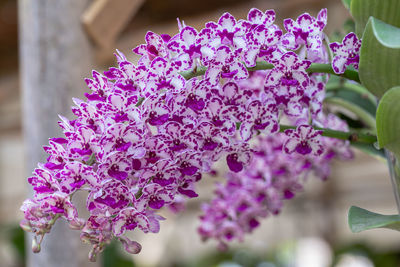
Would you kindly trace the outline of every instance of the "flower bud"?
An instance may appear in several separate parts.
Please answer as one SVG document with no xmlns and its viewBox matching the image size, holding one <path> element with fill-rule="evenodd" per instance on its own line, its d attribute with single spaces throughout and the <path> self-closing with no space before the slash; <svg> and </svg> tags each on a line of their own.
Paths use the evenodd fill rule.
<svg viewBox="0 0 400 267">
<path fill-rule="evenodd" d="M 69 221 L 69 227 L 74 230 L 80 230 L 84 227 L 85 223 L 85 220 L 84 220 L 80 218 L 76 218 L 76 219 Z"/>
<path fill-rule="evenodd" d="M 96 262 L 97 258 L 97 252 L 95 248 L 92 248 L 90 252 L 89 253 L 88 257 L 91 262 Z"/>
<path fill-rule="evenodd" d="M 123 245 L 125 250 L 129 253 L 134 254 L 139 254 L 142 248 L 140 244 L 138 242 L 134 241 L 131 240 L 125 237 L 122 237 L 119 239 Z"/>
<path fill-rule="evenodd" d="M 41 249 L 40 243 L 37 240 L 36 236 L 35 236 L 32 241 L 32 252 L 35 253 L 39 253 Z"/>
</svg>

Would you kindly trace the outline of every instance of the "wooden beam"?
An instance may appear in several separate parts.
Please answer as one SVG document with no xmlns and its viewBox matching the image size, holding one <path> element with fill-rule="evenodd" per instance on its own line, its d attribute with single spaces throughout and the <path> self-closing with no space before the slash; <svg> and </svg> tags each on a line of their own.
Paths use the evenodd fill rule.
<svg viewBox="0 0 400 267">
<path fill-rule="evenodd" d="M 86 31 L 95 44 L 101 47 L 109 47 L 113 45 L 121 32 L 140 7 L 145 0 L 95 0 L 89 8 L 84 13 L 82 17 L 82 21 Z"/>
</svg>

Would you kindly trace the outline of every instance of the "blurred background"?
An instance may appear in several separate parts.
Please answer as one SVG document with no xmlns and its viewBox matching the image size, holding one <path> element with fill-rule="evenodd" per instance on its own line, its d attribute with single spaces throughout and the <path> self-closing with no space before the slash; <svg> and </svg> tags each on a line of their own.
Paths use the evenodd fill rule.
<svg viewBox="0 0 400 267">
<path fill-rule="evenodd" d="M 96 266 L 253 266 L 262 267 L 285 266 L 400 266 L 400 245 L 398 233 L 387 230 L 374 230 L 352 235 L 347 225 L 347 211 L 350 206 L 354 205 L 385 214 L 397 213 L 386 163 L 356 151 L 356 159 L 350 162 L 334 162 L 332 174 L 327 182 L 310 179 L 305 188 L 305 192 L 286 202 L 281 216 L 267 218 L 258 229 L 241 244 L 233 244 L 230 250 L 224 253 L 216 251 L 216 244 L 212 242 L 202 243 L 196 231 L 201 202 L 211 198 L 215 178 L 203 179 L 200 186 L 200 198 L 189 201 L 186 211 L 178 215 L 171 214 L 165 211 L 163 215 L 168 219 L 162 223 L 160 234 L 136 235 L 144 250 L 138 255 L 133 256 L 126 254 L 116 243 L 109 247 Z M 228 11 L 238 19 L 245 18 L 250 8 L 256 7 L 262 10 L 275 9 L 277 16 L 277 22 L 280 26 L 284 18 L 295 18 L 305 11 L 315 16 L 321 8 L 328 8 L 328 25 L 326 31 L 330 35 L 340 30 L 350 15 L 339 0 L 206 0 L 196 1 L 174 0 L 113 1 L 114 6 L 129 3 L 129 12 L 117 14 L 102 14 L 111 0 L 95 0 L 87 2 L 81 12 L 82 38 L 86 38 L 90 55 L 76 81 L 79 97 L 87 90 L 83 81 L 83 77 L 89 77 L 91 69 L 104 70 L 115 63 L 113 55 L 115 49 L 121 50 L 133 60 L 138 59 L 129 51 L 136 46 L 144 42 L 144 34 L 149 30 L 159 33 L 175 34 L 177 30 L 176 17 L 199 29 L 209 20 L 217 20 L 223 12 Z M 27 175 L 31 172 L 25 152 L 31 144 L 23 139 L 23 105 L 21 99 L 18 29 L 18 6 L 17 0 L 0 0 L 0 267 L 25 266 L 26 253 L 31 253 L 29 248 L 25 250 L 23 233 L 17 225 L 22 216 L 19 207 L 28 194 Z M 101 21 L 108 16 L 117 24 L 110 28 Z M 49 122 L 55 125 L 58 118 L 54 116 Z M 95 266 L 83 262 L 81 266 Z M 68 106 L 73 103 L 68 99 Z M 77 65 L 84 63 L 77 61 Z"/>
</svg>

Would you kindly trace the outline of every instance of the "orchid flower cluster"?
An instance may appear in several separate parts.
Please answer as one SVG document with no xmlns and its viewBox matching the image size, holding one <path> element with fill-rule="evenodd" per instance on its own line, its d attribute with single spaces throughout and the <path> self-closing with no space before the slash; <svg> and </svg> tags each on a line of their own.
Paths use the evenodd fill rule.
<svg viewBox="0 0 400 267">
<path fill-rule="evenodd" d="M 279 213 L 283 200 L 293 197 L 302 187 L 303 178 L 313 171 L 324 180 L 329 173 L 329 163 L 333 157 L 351 158 L 349 142 L 320 136 L 324 133 L 313 127 L 325 127 L 347 131 L 347 125 L 333 114 L 325 115 L 322 106 L 325 85 L 329 77 L 323 73 L 310 73 L 309 68 L 312 63 L 330 63 L 331 59 L 323 29 L 327 21 L 327 9 L 321 10 L 316 18 L 305 13 L 295 21 L 287 18 L 284 23 L 285 32 L 275 24 L 275 13 L 272 9 L 264 12 L 254 8 L 249 11 L 247 20 L 236 20 L 230 13 L 224 13 L 217 22 L 209 22 L 199 31 L 178 21 L 179 33 L 174 36 L 149 32 L 145 36 L 146 44 L 140 45 L 132 51 L 141 56 L 136 66 L 120 52 L 116 53 L 118 65 L 101 74 L 93 70 L 93 78 L 85 80 L 91 92 L 85 94 L 87 100 L 73 99 L 75 106 L 71 109 L 77 118 L 70 120 L 60 115 L 60 125 L 66 137 L 52 138 L 44 149 L 49 155 L 45 163 L 41 163 L 28 180 L 35 192 L 34 197 L 25 201 L 21 208 L 26 218 L 20 223 L 24 229 L 34 233 L 33 250 L 38 253 L 43 237 L 60 217 L 66 219 L 72 228 L 81 230 L 81 240 L 92 245 L 91 260 L 114 238 L 119 239 L 129 253 L 139 253 L 141 245 L 127 236 L 128 232 L 138 229 L 146 233 L 159 231 L 162 217 L 156 213 L 164 206 L 180 211 L 183 198 L 197 198 L 196 185 L 204 173 L 211 172 L 215 162 L 224 158 L 230 171 L 226 185 L 218 185 L 216 199 L 204 206 L 199 231 L 204 238 L 216 238 L 222 246 L 235 238 L 239 240 L 258 225 L 260 217 Z M 338 55 L 332 60 L 335 73 L 343 73 L 346 66 L 352 64 L 356 69 L 360 42 L 354 34 L 346 36 L 343 44 L 331 43 L 331 49 Z M 88 219 L 80 218 L 72 198 L 79 191 L 87 192 L 86 208 L 90 214 Z M 283 131 L 280 121 L 290 122 L 291 127 Z M 248 143 L 252 138 L 257 140 L 253 144 Z"/>
<path fill-rule="evenodd" d="M 313 144 L 323 147 L 324 151 L 319 157 L 308 153 L 289 153 L 283 148 L 288 146 L 288 142 L 298 142 L 294 137 L 289 139 L 284 132 L 267 136 L 258 136 L 252 145 L 253 155 L 249 165 L 241 173 L 227 172 L 225 184 L 217 183 L 216 196 L 211 202 L 201 205 L 204 213 L 201 217 L 201 224 L 198 231 L 204 241 L 211 238 L 218 240 L 220 249 L 226 249 L 228 243 L 234 240 L 243 241 L 245 233 L 250 233 L 260 224 L 260 220 L 270 215 L 276 215 L 280 213 L 284 200 L 293 198 L 297 192 L 302 192 L 304 182 L 312 175 L 326 181 L 330 173 L 330 164 L 332 159 L 339 158 L 344 160 L 352 159 L 353 154 L 346 142 L 340 140 L 324 137 L 320 138 L 320 144 Z M 347 124 L 334 115 L 330 114 L 319 121 L 324 127 L 348 132 Z M 306 137 L 312 130 L 311 126 L 301 125 L 301 137 Z"/>
</svg>

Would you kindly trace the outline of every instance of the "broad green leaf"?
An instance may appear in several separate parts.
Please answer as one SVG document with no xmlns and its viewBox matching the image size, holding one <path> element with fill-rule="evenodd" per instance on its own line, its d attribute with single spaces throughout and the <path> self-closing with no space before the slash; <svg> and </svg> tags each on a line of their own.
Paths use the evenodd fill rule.
<svg viewBox="0 0 400 267">
<path fill-rule="evenodd" d="M 350 9 L 351 1 L 353 0 L 342 0 L 343 5 L 348 9 Z"/>
<path fill-rule="evenodd" d="M 392 87 L 400 85 L 400 77 L 399 73 L 400 65 L 400 28 L 389 25 L 375 18 L 371 17 L 368 22 L 364 33 L 361 47 L 359 69 L 359 76 L 362 83 L 368 90 L 378 97 L 382 97 L 385 92 Z"/>
<path fill-rule="evenodd" d="M 396 155 L 400 155 L 400 86 L 393 88 L 386 92 L 380 101 L 378 106 L 376 118 L 377 136 L 379 147 L 383 148 L 384 147 L 390 150 L 396 154 Z"/>
<path fill-rule="evenodd" d="M 393 26 L 400 27 L 400 0 L 351 0 L 350 7 L 351 13 L 356 23 L 356 32 L 359 37 L 361 37 L 368 19 L 372 16 L 381 20 Z"/>
<path fill-rule="evenodd" d="M 353 233 L 357 233 L 363 231 L 376 228 L 388 228 L 394 230 L 400 231 L 400 215 L 385 215 L 374 213 L 364 209 L 354 206 L 352 206 L 349 211 L 348 217 L 348 221 L 350 228 Z"/>
</svg>

